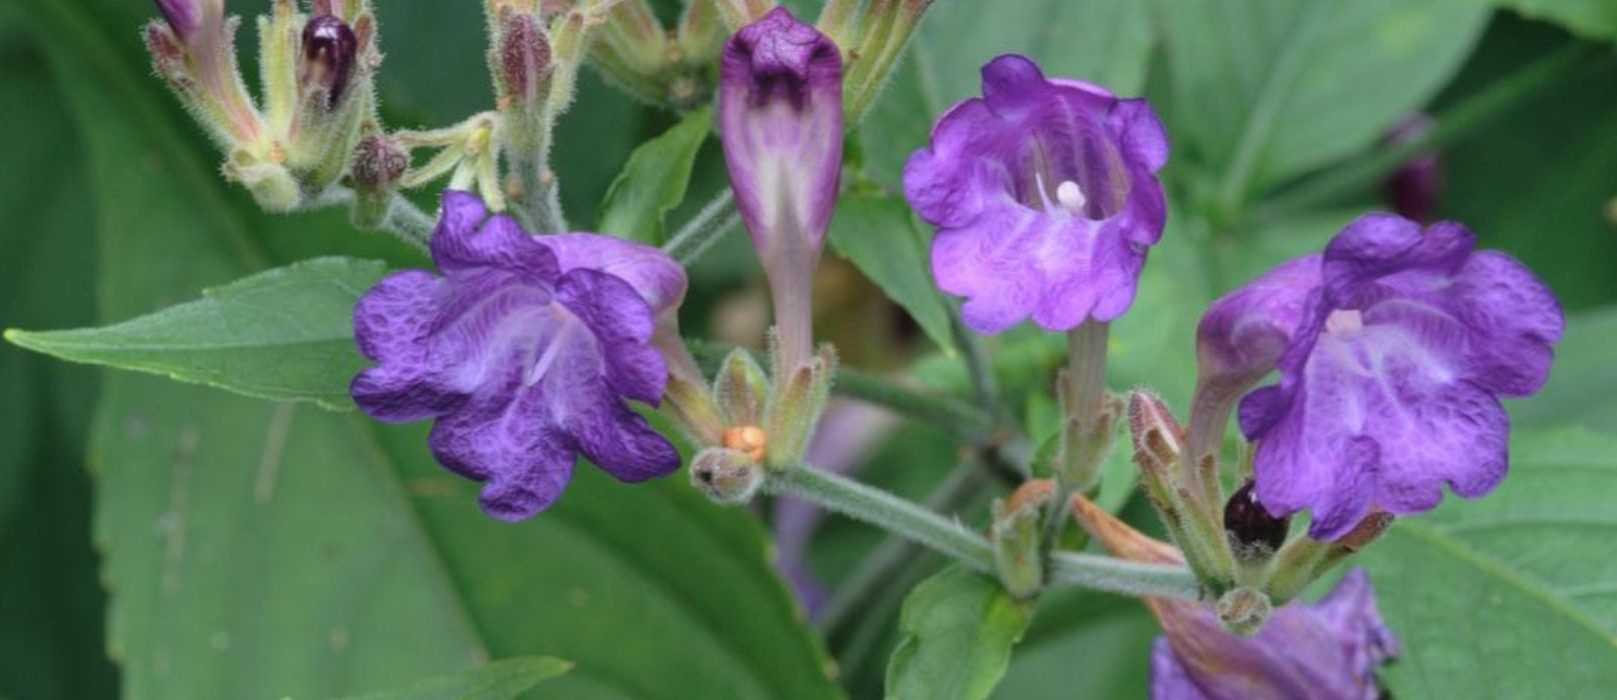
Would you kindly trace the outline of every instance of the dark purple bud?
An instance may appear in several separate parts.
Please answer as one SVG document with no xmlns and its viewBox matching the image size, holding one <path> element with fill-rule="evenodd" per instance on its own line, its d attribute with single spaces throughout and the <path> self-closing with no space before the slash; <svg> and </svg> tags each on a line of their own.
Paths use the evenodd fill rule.
<svg viewBox="0 0 1617 700">
<path fill-rule="evenodd" d="M 1440 154 L 1432 149 L 1416 153 L 1384 182 L 1384 193 L 1388 204 L 1401 216 L 1424 223 L 1432 221 L 1445 184 L 1443 164 Z M 1416 112 L 1408 116 L 1387 134 L 1385 141 L 1388 146 L 1398 147 L 1420 140 L 1433 126 L 1432 118 Z"/>
<path fill-rule="evenodd" d="M 356 147 L 351 171 L 355 186 L 361 190 L 378 191 L 389 189 L 398 181 L 410 164 L 408 152 L 396 141 L 384 135 L 371 135 L 362 139 Z"/>
<path fill-rule="evenodd" d="M 320 15 L 309 19 L 302 34 L 303 64 L 300 74 L 300 84 L 306 89 L 317 88 L 324 91 L 326 96 L 325 103 L 328 109 L 335 108 L 342 98 L 354 71 L 358 42 L 355 32 L 335 15 Z"/>
<path fill-rule="evenodd" d="M 1285 542 L 1290 518 L 1276 518 L 1256 498 L 1253 481 L 1249 480 L 1227 501 L 1224 514 L 1224 528 L 1237 544 L 1248 548 L 1260 545 L 1270 553 L 1276 551 Z"/>
<path fill-rule="evenodd" d="M 203 9 L 201 5 L 203 0 L 156 0 L 157 7 L 164 17 L 169 26 L 182 41 L 188 41 L 201 26 Z"/>
<path fill-rule="evenodd" d="M 527 13 L 508 11 L 501 16 L 498 50 L 500 64 L 498 68 L 503 101 L 514 103 L 531 104 L 539 98 L 539 87 L 549 75 L 552 55 L 551 46 L 536 17 Z"/>
</svg>

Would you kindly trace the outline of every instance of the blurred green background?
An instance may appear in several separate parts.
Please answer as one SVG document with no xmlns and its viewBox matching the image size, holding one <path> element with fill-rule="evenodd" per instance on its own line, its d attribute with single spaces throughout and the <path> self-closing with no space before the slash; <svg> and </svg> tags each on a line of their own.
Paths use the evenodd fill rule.
<svg viewBox="0 0 1617 700">
<path fill-rule="evenodd" d="M 422 427 L 389 428 L 304 405 L 275 405 L 151 377 L 72 366 L 0 344 L 0 698 L 317 698 L 393 687 L 495 658 L 546 653 L 579 664 L 537 696 L 650 698 L 825 697 L 829 670 L 851 697 L 878 697 L 898 597 L 934 563 L 924 558 L 826 643 L 814 638 L 771 568 L 761 519 L 708 506 L 678 478 L 628 490 L 584 468 L 559 509 L 513 528 L 478 515 L 469 486 L 440 471 L 425 454 Z M 1177 144 L 1167 174 L 1175 207 L 1170 232 L 1152 259 L 1137 308 L 1118 330 L 1112 386 L 1151 383 L 1182 403 L 1190 380 L 1189 333 L 1205 302 L 1278 261 L 1315 247 L 1358 211 L 1382 205 L 1374 180 L 1288 210 L 1268 206 L 1377 157 L 1380 134 L 1409 111 L 1481 116 L 1442 146 L 1447 185 L 1437 210 L 1528 263 L 1558 292 L 1572 319 L 1549 389 L 1517 405 L 1517 474 L 1496 499 L 1401 528 L 1365 558 L 1410 655 L 1388 675 L 1396 697 L 1587 697 L 1617 670 L 1617 568 L 1601 538 L 1617 521 L 1607 504 L 1617 487 L 1617 221 L 1617 6 L 1604 0 L 1395 2 L 940 0 L 889 89 L 856 136 L 859 178 L 890 196 L 902 158 L 923 142 L 933 114 L 976 90 L 975 66 L 1000 51 L 1027 51 L 1049 70 L 1152 96 Z M 218 156 L 153 76 L 136 29 L 155 12 L 135 0 L 25 0 L 0 6 L 0 125 L 8 140 L 0 156 L 0 327 L 40 329 L 95 325 L 153 311 L 257 270 L 327 253 L 422 263 L 387 237 L 353 232 L 340 212 L 270 218 L 217 176 Z M 391 128 L 442 126 L 488 106 L 481 4 L 470 0 L 381 0 L 381 104 Z M 1047 596 L 998 697 L 1143 697 L 1152 619 L 1133 601 L 1065 592 Z M 555 164 L 574 225 L 593 221 L 600 198 L 634 147 L 673 124 L 677 116 L 629 101 L 589 72 L 556 140 Z M 687 332 L 746 338 L 746 299 L 757 300 L 759 275 L 742 236 L 733 236 L 695 269 Z M 919 499 L 957 460 L 956 447 L 928 428 L 906 427 L 870 462 L 865 478 Z M 950 363 L 897 323 L 865 344 L 842 343 L 852 365 L 889 371 L 921 358 L 946 385 Z M 810 562 L 834 586 L 881 538 L 862 527 L 831 521 L 817 540 Z M 828 265 L 829 298 L 851 300 L 821 318 L 827 337 L 864 338 L 863 280 L 841 263 Z M 1579 45 L 1576 61 L 1497 105 L 1476 101 L 1525 67 Z M 708 143 L 677 221 L 725 184 L 715 143 Z M 1002 357 L 1046 356 L 1049 342 L 1017 333 L 996 341 Z M 1041 369 L 1009 374 L 1011 389 L 1042 386 Z M 253 76 L 251 26 L 241 34 L 244 71 Z M 253 16 L 266 3 L 231 0 L 231 10 Z"/>
</svg>

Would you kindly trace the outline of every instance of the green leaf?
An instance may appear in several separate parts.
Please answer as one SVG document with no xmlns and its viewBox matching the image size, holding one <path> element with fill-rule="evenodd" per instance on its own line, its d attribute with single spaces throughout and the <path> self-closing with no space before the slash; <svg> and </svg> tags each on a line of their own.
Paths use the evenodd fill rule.
<svg viewBox="0 0 1617 700">
<path fill-rule="evenodd" d="M 366 363 L 355 349 L 352 332 L 352 310 L 358 298 L 385 273 L 382 263 L 333 257 L 317 259 L 259 273 L 219 288 L 204 291 L 203 298 L 121 323 L 95 328 L 47 332 L 5 331 L 5 338 L 20 346 L 68 360 L 161 374 L 180 381 L 210 385 L 255 397 L 276 400 L 309 400 L 332 410 L 352 409 L 347 384 Z"/>
<path fill-rule="evenodd" d="M 560 676 L 572 667 L 570 662 L 548 657 L 528 657 L 496 661 L 472 671 L 426 679 L 401 690 L 381 692 L 348 697 L 343 700 L 512 700 L 542 682 Z"/>
<path fill-rule="evenodd" d="M 267 688 L 296 697 L 328 697 L 481 666 L 490 657 L 549 655 L 575 660 L 575 671 L 547 683 L 545 692 L 569 698 L 837 697 L 822 655 L 768 560 L 764 534 L 747 511 L 716 509 L 679 478 L 629 487 L 584 464 L 558 507 L 527 523 L 512 525 L 491 520 L 475 507 L 476 487 L 433 464 L 426 447 L 426 426 L 386 427 L 360 416 L 264 402 L 133 373 L 108 373 L 90 455 L 96 478 L 95 535 L 105 558 L 101 577 L 111 594 L 107 647 L 122 666 L 125 698 L 260 698 Z M 144 69 L 129 16 L 150 9 L 118 6 L 92 12 L 79 3 L 29 0 L 26 9 L 48 35 L 57 81 L 67 91 L 86 142 L 99 241 L 101 315 L 124 319 L 280 262 L 265 235 L 294 235 L 291 225 L 255 213 L 217 177 L 215 153 L 182 134 L 191 128 Z M 333 243 L 356 234 L 333 217 L 307 217 L 297 235 Z"/>
<path fill-rule="evenodd" d="M 1012 648 L 1021 638 L 1031 619 L 1031 605 L 1012 599 L 994 579 L 956 566 L 942 571 L 918 585 L 904 601 L 900 624 L 903 637 L 889 663 L 886 685 L 887 697 L 902 700 L 974 700 L 988 697 L 1003 676 L 1010 662 Z"/>
<path fill-rule="evenodd" d="M 1442 153 L 1446 186 L 1438 208 L 1439 216 L 1464 222 L 1474 229 L 1485 247 L 1502 249 L 1520 259 L 1547 282 L 1568 310 L 1580 310 L 1617 302 L 1617 278 L 1609 261 L 1617 258 L 1617 222 L 1609 208 L 1617 191 L 1617 118 L 1617 91 L 1590 89 L 1592 85 L 1617 85 L 1617 62 L 1610 61 L 1608 47 L 1606 59 L 1583 64 L 1515 110 L 1504 114 Z M 1558 29 L 1501 15 L 1472 61 L 1456 79 L 1450 94 L 1476 95 L 1509 73 L 1573 42 Z"/>
<path fill-rule="evenodd" d="M 926 145 L 933 121 L 955 102 L 980 95 L 980 67 L 1003 53 L 1022 53 L 1039 62 L 1047 75 L 1077 78 L 1101 84 L 1121 95 L 1136 95 L 1144 86 L 1151 44 L 1151 31 L 1145 3 L 1101 0 L 1019 0 L 1014 8 L 993 2 L 935 2 L 885 91 L 858 127 L 869 173 L 893 188 L 899 183 L 902 167 L 912 152 Z"/>
<path fill-rule="evenodd" d="M 1570 31 L 1586 38 L 1610 40 L 1617 39 L 1617 4 L 1606 0 L 1490 0 L 1497 6 L 1509 8 L 1531 18 L 1558 23 Z"/>
<path fill-rule="evenodd" d="M 1386 128 L 1430 99 L 1466 58 L 1489 17 L 1489 8 L 1473 0 L 1412 3 L 1404 0 L 1328 0 L 1310 3 L 1281 0 L 1154 0 L 1155 13 L 1162 31 L 1173 97 L 1164 109 L 1176 141 L 1175 162 L 1183 158 L 1221 172 L 1221 195 L 1226 205 L 1238 204 L 1280 182 L 1348 155 L 1375 142 Z"/>
<path fill-rule="evenodd" d="M 888 296 L 904 308 L 933 341 L 948 354 L 952 354 L 953 344 L 948 310 L 930 275 L 929 251 L 930 238 L 918 228 L 906 204 L 902 200 L 866 193 L 850 193 L 840 199 L 828 234 L 833 248 L 881 288 Z"/>
<path fill-rule="evenodd" d="M 664 216 L 684 201 L 696 157 L 711 130 L 712 118 L 710 109 L 705 108 L 690 113 L 661 135 L 642 144 L 634 150 L 627 163 L 609 188 L 601 207 L 599 232 L 655 245 L 666 242 Z"/>
<path fill-rule="evenodd" d="M 100 561 L 89 540 L 91 487 L 83 452 L 97 372 L 89 367 L 67 365 L 0 342 L 0 470 L 0 573 L 0 661 L 0 697 L 34 700 L 70 700 L 116 696 L 117 670 L 105 656 L 103 607 L 106 600 L 96 575 Z M 0 14 L 0 104 L 25 106 L 7 112 L 7 128 L 28 136 L 9 141 L 0 176 L 0 251 L 0 324 L 81 324 L 93 322 L 96 266 L 92 251 L 94 212 L 81 200 L 86 176 L 68 112 L 37 46 L 13 31 L 16 9 L 7 4 Z"/>
<path fill-rule="evenodd" d="M 1466 502 L 1450 496 L 1441 508 L 1424 517 L 1400 521 L 1361 558 L 1376 583 L 1381 609 L 1404 645 L 1404 657 L 1384 672 L 1395 697 L 1600 697 L 1617 684 L 1617 585 L 1617 562 L 1597 553 L 1606 551 L 1617 520 L 1608 498 L 1617 488 L 1617 438 L 1578 431 L 1517 434 L 1512 445 L 1512 473 L 1498 490 L 1480 501 Z"/>
<path fill-rule="evenodd" d="M 1617 363 L 1612 363 L 1612 344 L 1617 335 L 1617 306 L 1568 316 L 1566 335 L 1557 347 L 1549 381 L 1540 393 L 1526 400 L 1510 402 L 1511 415 L 1519 424 L 1541 427 L 1569 425 L 1580 425 L 1610 433 L 1617 433 L 1617 369 Z"/>
<path fill-rule="evenodd" d="M 1018 647 L 1010 668 L 993 697 L 1009 700 L 1066 700 L 1076 698 L 1147 698 L 1151 643 L 1162 631 L 1141 601 L 1071 588 L 1049 590 L 1041 596 L 1037 618 Z"/>
</svg>

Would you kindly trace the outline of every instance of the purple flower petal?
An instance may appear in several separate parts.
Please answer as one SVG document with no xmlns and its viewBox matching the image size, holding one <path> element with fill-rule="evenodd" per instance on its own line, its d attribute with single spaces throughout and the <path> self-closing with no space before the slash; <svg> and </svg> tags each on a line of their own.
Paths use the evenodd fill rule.
<svg viewBox="0 0 1617 700">
<path fill-rule="evenodd" d="M 1374 671 L 1398 653 L 1399 643 L 1381 619 L 1367 578 L 1361 569 L 1346 575 L 1333 591 L 1315 605 L 1296 603 L 1280 608 L 1256 636 L 1244 639 L 1226 631 L 1210 609 L 1201 604 L 1176 601 L 1156 601 L 1151 604 L 1167 634 L 1152 647 L 1152 700 L 1285 700 L 1303 698 L 1323 700 L 1375 700 L 1381 695 Z"/>
<path fill-rule="evenodd" d="M 1007 54 L 983 67 L 983 96 L 954 106 L 934 126 L 930 146 L 911 155 L 904 172 L 906 197 L 917 212 L 938 229 L 931 258 L 934 276 L 942 290 L 966 298 L 962 316 L 976 331 L 995 334 L 1030 317 L 1047 330 L 1067 330 L 1088 320 L 1111 321 L 1131 306 L 1148 248 L 1159 240 L 1166 220 L 1166 203 L 1155 173 L 1167 161 L 1167 133 L 1149 106 L 1141 100 L 1121 100 L 1099 87 L 1073 80 L 1047 79 L 1031 60 Z"/>
<path fill-rule="evenodd" d="M 490 216 L 481 200 L 468 192 L 448 191 L 444 196 L 440 220 L 431 242 L 432 257 L 441 270 L 451 275 L 464 271 L 482 271 L 491 268 L 524 274 L 534 280 L 553 281 L 559 272 L 555 254 L 537 238 L 526 233 L 514 219 L 504 214 Z"/>
<path fill-rule="evenodd" d="M 520 521 L 548 507 L 564 490 L 579 452 L 624 481 L 640 481 L 676 470 L 680 460 L 672 445 L 626 405 L 626 399 L 658 404 L 667 382 L 667 366 L 651 341 L 659 322 L 657 311 L 673 316 L 686 286 L 681 268 L 656 249 L 582 233 L 535 239 L 508 217 L 490 215 L 474 196 L 447 192 L 432 249 L 445 277 L 415 270 L 388 276 L 360 300 L 355 313 L 355 336 L 363 353 L 380 364 L 357 375 L 351 387 L 356 402 L 370 415 L 389 421 L 437 419 L 428 441 L 436 459 L 454 472 L 486 483 L 480 503 L 495 518 Z"/>
<path fill-rule="evenodd" d="M 782 6 L 733 35 L 722 54 L 717 123 L 738 208 L 766 266 L 785 252 L 819 252 L 833 210 L 840 180 L 843 134 L 841 54 L 835 43 L 812 26 L 798 21 Z"/>
</svg>

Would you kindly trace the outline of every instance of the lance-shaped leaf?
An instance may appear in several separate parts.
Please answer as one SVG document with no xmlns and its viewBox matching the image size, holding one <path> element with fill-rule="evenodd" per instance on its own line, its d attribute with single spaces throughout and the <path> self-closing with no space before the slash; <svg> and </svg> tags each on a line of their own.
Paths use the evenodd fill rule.
<svg viewBox="0 0 1617 700">
<path fill-rule="evenodd" d="M 94 328 L 50 332 L 6 331 L 6 339 L 21 346 L 68 360 L 161 374 L 181 381 L 211 385 L 255 397 L 279 400 L 308 400 L 334 410 L 352 409 L 347 382 L 365 365 L 352 343 L 352 308 L 361 293 L 382 276 L 385 267 L 379 262 L 332 257 L 312 260 L 256 274 L 233 283 L 204 292 L 203 298 L 120 323 Z"/>
</svg>

